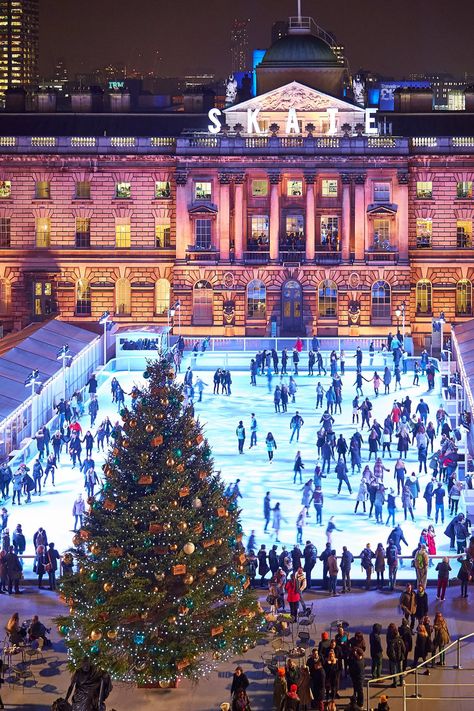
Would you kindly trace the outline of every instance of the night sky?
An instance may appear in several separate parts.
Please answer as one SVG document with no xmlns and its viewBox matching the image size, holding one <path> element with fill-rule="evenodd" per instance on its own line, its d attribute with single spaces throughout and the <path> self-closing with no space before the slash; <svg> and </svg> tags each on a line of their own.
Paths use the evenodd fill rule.
<svg viewBox="0 0 474 711">
<path fill-rule="evenodd" d="M 64 57 L 71 72 L 83 71 L 112 62 L 121 62 L 144 71 L 153 71 L 170 77 L 208 69 L 224 75 L 229 69 L 229 36 L 232 19 L 248 17 L 251 21 L 249 33 L 250 48 L 265 48 L 269 45 L 272 22 L 296 13 L 296 0 L 133 0 L 129 2 L 120 0 L 41 0 L 41 70 L 43 74 L 50 72 L 57 58 Z M 474 23 L 474 2 L 469 0 L 459 3 L 442 0 L 329 0 L 303 0 L 303 14 L 312 15 L 322 27 L 335 33 L 339 41 L 344 44 L 352 69 L 364 68 L 387 75 L 400 77 L 411 72 L 444 71 L 460 75 L 465 72 L 474 73 L 474 44 L 471 36 Z"/>
</svg>

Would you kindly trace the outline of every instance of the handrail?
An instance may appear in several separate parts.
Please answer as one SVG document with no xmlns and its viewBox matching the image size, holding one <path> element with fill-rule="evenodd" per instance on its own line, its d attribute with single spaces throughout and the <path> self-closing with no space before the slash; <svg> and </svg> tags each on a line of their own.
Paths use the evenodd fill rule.
<svg viewBox="0 0 474 711">
<path fill-rule="evenodd" d="M 415 696 L 419 699 L 418 678 L 419 670 L 439 657 L 446 654 L 449 650 L 455 647 L 457 648 L 456 663 L 453 668 L 458 669 L 462 669 L 460 656 L 461 642 L 467 639 L 474 637 L 474 632 L 460 637 L 456 640 L 452 642 L 442 650 L 431 656 L 429 660 L 426 660 L 416 666 L 399 673 L 392 674 L 374 679 L 369 679 L 366 684 L 367 692 L 366 710 L 370 711 L 370 689 L 371 685 L 380 684 L 398 678 L 403 677 L 403 679 L 411 674 L 415 674 Z M 403 699 L 404 703 L 404 711 L 406 711 L 406 695 L 404 691 Z"/>
</svg>

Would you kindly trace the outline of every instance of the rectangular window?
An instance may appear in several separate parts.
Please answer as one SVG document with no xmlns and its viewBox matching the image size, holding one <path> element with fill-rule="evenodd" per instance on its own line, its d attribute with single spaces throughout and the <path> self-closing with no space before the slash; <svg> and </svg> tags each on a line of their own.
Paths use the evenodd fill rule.
<svg viewBox="0 0 474 711">
<path fill-rule="evenodd" d="M 461 249 L 468 248 L 472 246 L 472 220 L 458 220 L 456 225 L 457 239 L 457 248 Z"/>
<path fill-rule="evenodd" d="M 130 248 L 131 244 L 131 227 L 129 221 L 125 218 L 118 218 L 116 222 L 115 230 L 116 234 L 116 248 Z"/>
<path fill-rule="evenodd" d="M 158 249 L 170 248 L 170 218 L 161 218 L 156 221 L 155 226 L 155 247 Z"/>
<path fill-rule="evenodd" d="M 473 182 L 469 181 L 465 182 L 461 181 L 457 183 L 457 199 L 472 199 L 472 183 Z"/>
<path fill-rule="evenodd" d="M 268 181 L 264 179 L 253 179 L 251 184 L 252 194 L 253 197 L 266 197 L 268 194 Z"/>
<path fill-rule="evenodd" d="M 204 250 L 209 250 L 211 247 L 212 221 L 207 219 L 197 219 L 195 223 L 195 244 L 196 248 Z"/>
<path fill-rule="evenodd" d="M 11 223 L 10 218 L 0 218 L 0 248 L 9 248 L 11 245 L 11 235 L 10 231 Z"/>
<path fill-rule="evenodd" d="M 303 182 L 300 180 L 288 180 L 287 185 L 287 197 L 301 197 L 303 194 Z"/>
<path fill-rule="evenodd" d="M 50 185 L 50 181 L 37 181 L 35 184 L 35 198 L 39 200 L 49 200 L 51 197 Z"/>
<path fill-rule="evenodd" d="M 374 202 L 390 203 L 390 182 L 374 182 L 374 198 L 373 196 Z"/>
<path fill-rule="evenodd" d="M 77 181 L 75 187 L 75 198 L 81 200 L 90 200 L 90 181 Z"/>
<path fill-rule="evenodd" d="M 127 182 L 120 182 L 116 184 L 115 198 L 120 199 L 131 199 L 131 183 Z"/>
<path fill-rule="evenodd" d="M 41 248 L 50 247 L 51 235 L 51 227 L 49 218 L 36 218 L 36 246 Z"/>
<path fill-rule="evenodd" d="M 321 248 L 337 251 L 339 248 L 339 218 L 335 215 L 322 215 L 320 219 Z"/>
<path fill-rule="evenodd" d="M 51 282 L 40 282 L 34 282 L 33 286 L 34 300 L 34 316 L 47 316 L 56 311 L 52 299 L 52 286 Z"/>
<path fill-rule="evenodd" d="M 0 199 L 10 198 L 11 196 L 11 181 L 7 180 L 8 181 L 0 181 Z"/>
<path fill-rule="evenodd" d="M 167 199 L 171 198 L 171 189 L 169 181 L 155 181 L 155 199 Z"/>
<path fill-rule="evenodd" d="M 76 248 L 90 248 L 90 218 L 76 218 Z"/>
<path fill-rule="evenodd" d="M 250 235 L 248 243 L 248 249 L 260 249 L 264 250 L 269 248 L 269 219 L 268 215 L 252 215 L 250 222 Z"/>
<path fill-rule="evenodd" d="M 384 219 L 375 219 L 374 222 L 373 245 L 375 250 L 386 250 L 390 248 L 390 220 Z"/>
<path fill-rule="evenodd" d="M 282 248 L 285 250 L 304 250 L 304 219 L 303 215 L 286 215 L 286 238 Z"/>
<path fill-rule="evenodd" d="M 199 181 L 194 183 L 194 199 L 200 201 L 210 201 L 212 196 L 212 182 L 207 182 Z"/>
<path fill-rule="evenodd" d="M 432 239 L 432 219 L 418 218 L 416 224 L 416 239 L 418 248 L 427 248 L 431 247 Z"/>
<path fill-rule="evenodd" d="M 334 179 L 322 179 L 322 186 L 321 191 L 322 197 L 333 198 L 337 198 L 338 194 L 338 181 Z"/>
<path fill-rule="evenodd" d="M 433 192 L 432 187 L 432 181 L 417 181 L 416 185 L 417 195 L 417 199 L 432 199 Z"/>
</svg>

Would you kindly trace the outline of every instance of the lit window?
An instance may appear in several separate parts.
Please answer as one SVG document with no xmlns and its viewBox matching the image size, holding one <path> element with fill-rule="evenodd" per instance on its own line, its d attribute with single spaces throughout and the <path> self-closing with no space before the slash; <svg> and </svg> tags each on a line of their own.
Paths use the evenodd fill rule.
<svg viewBox="0 0 474 711">
<path fill-rule="evenodd" d="M 247 287 L 247 317 L 253 319 L 265 319 L 266 315 L 266 287 L 262 281 L 257 279 L 250 282 Z"/>
<path fill-rule="evenodd" d="M 49 200 L 51 196 L 50 185 L 50 181 L 37 181 L 35 185 L 35 198 L 41 200 Z"/>
<path fill-rule="evenodd" d="M 375 219 L 373 225 L 374 229 L 373 236 L 373 246 L 375 250 L 386 250 L 390 249 L 390 220 L 386 219 Z"/>
<path fill-rule="evenodd" d="M 51 235 L 51 226 L 49 218 L 36 218 L 36 246 L 40 248 L 50 247 Z"/>
<path fill-rule="evenodd" d="M 213 289 L 211 284 L 207 281 L 201 280 L 194 285 L 193 296 L 193 324 L 198 325 L 212 325 L 213 321 Z"/>
<path fill-rule="evenodd" d="M 448 107 L 447 107 L 449 111 L 465 111 L 465 95 L 463 90 L 449 90 L 447 99 L 448 103 Z"/>
<path fill-rule="evenodd" d="M 338 181 L 334 179 L 322 179 L 322 197 L 335 198 L 338 196 Z"/>
<path fill-rule="evenodd" d="M 75 195 L 76 199 L 83 200 L 90 200 L 90 181 L 77 181 L 76 184 L 76 191 Z"/>
<path fill-rule="evenodd" d="M 472 243 L 472 220 L 458 220 L 456 225 L 457 243 L 457 247 L 461 249 L 471 247 Z"/>
<path fill-rule="evenodd" d="M 171 190 L 169 181 L 155 181 L 155 199 L 169 199 L 171 196 Z"/>
<path fill-rule="evenodd" d="M 291 249 L 300 248 L 302 247 L 301 243 L 304 238 L 304 219 L 303 215 L 286 215 L 286 247 Z"/>
<path fill-rule="evenodd" d="M 252 188 L 252 197 L 264 197 L 268 195 L 268 181 L 263 179 L 253 179 L 251 184 Z"/>
<path fill-rule="evenodd" d="M 90 218 L 76 218 L 76 248 L 90 248 Z"/>
<path fill-rule="evenodd" d="M 373 284 L 371 293 L 372 297 L 372 317 L 375 319 L 390 319 L 391 315 L 391 297 L 390 286 L 386 281 L 380 280 Z"/>
<path fill-rule="evenodd" d="M 0 199 L 9 198 L 11 197 L 11 181 L 0 181 Z"/>
<path fill-rule="evenodd" d="M 123 279 L 118 279 L 115 285 L 115 313 L 119 315 L 129 315 L 131 312 L 131 289 L 129 279 L 121 278 Z"/>
<path fill-rule="evenodd" d="M 212 221 L 208 219 L 197 219 L 195 223 L 195 244 L 196 248 L 200 249 L 207 250 L 211 248 L 212 227 Z"/>
<path fill-rule="evenodd" d="M 115 229 L 116 235 L 116 247 L 121 248 L 130 248 L 131 244 L 131 229 L 130 222 L 126 219 L 119 218 L 116 223 Z"/>
<path fill-rule="evenodd" d="M 301 197 L 303 194 L 303 182 L 300 180 L 288 180 L 287 185 L 287 197 Z"/>
<path fill-rule="evenodd" d="M 205 182 L 199 181 L 194 183 L 194 199 L 196 200 L 207 201 L 211 200 L 212 194 L 212 182 Z"/>
<path fill-rule="evenodd" d="M 115 194 L 117 199 L 131 199 L 131 183 L 127 182 L 120 182 L 116 184 L 116 192 Z"/>
<path fill-rule="evenodd" d="M 325 280 L 319 285 L 318 298 L 318 308 L 320 317 L 325 318 L 334 318 L 337 314 L 337 286 L 335 282 L 331 280 Z"/>
<path fill-rule="evenodd" d="M 76 315 L 91 315 L 91 292 L 90 287 L 88 281 L 84 279 L 80 279 L 77 283 L 76 288 Z"/>
<path fill-rule="evenodd" d="M 11 291 L 9 282 L 6 279 L 2 278 L 0 280 L 0 314 L 6 314 L 9 312 L 11 304 Z"/>
<path fill-rule="evenodd" d="M 249 247 L 263 247 L 269 245 L 269 217 L 266 215 L 251 215 L 251 236 L 249 239 Z"/>
<path fill-rule="evenodd" d="M 472 285 L 470 281 L 466 279 L 458 280 L 456 287 L 456 315 L 464 316 L 472 314 Z"/>
<path fill-rule="evenodd" d="M 472 181 L 458 181 L 457 184 L 457 199 L 472 199 Z"/>
<path fill-rule="evenodd" d="M 417 313 L 422 314 L 431 314 L 432 310 L 432 286 L 430 281 L 426 279 L 422 279 L 416 283 L 416 307 Z"/>
<path fill-rule="evenodd" d="M 170 224 L 170 218 L 159 218 L 155 224 L 155 247 L 158 249 L 169 248 L 170 244 L 170 233 L 171 229 Z"/>
<path fill-rule="evenodd" d="M 374 182 L 374 202 L 390 203 L 390 182 Z"/>
<path fill-rule="evenodd" d="M 416 185 L 417 195 L 417 199 L 432 199 L 433 190 L 432 189 L 432 181 L 417 181 Z"/>
<path fill-rule="evenodd" d="M 418 248 L 427 248 L 431 247 L 432 239 L 432 219 L 428 218 L 418 218 L 416 222 L 416 243 Z"/>
<path fill-rule="evenodd" d="M 161 315 L 166 314 L 170 306 L 170 282 L 166 279 L 159 279 L 155 284 L 155 311 L 156 315 Z"/>
<path fill-rule="evenodd" d="M 0 248 L 9 248 L 11 245 L 11 223 L 10 218 L 0 218 Z"/>
<path fill-rule="evenodd" d="M 320 219 L 320 224 L 321 246 L 325 249 L 330 249 L 336 251 L 339 249 L 339 218 L 335 215 L 322 215 Z"/>
</svg>

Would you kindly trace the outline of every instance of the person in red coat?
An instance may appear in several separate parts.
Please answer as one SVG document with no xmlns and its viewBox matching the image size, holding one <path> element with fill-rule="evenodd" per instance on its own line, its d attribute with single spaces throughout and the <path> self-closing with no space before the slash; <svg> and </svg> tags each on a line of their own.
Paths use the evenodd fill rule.
<svg viewBox="0 0 474 711">
<path fill-rule="evenodd" d="M 295 344 L 295 349 L 299 352 L 297 353 L 301 353 L 303 349 L 303 341 L 300 339 L 302 338 L 298 338 Z"/>
<path fill-rule="evenodd" d="M 300 599 L 299 585 L 297 580 L 295 576 L 295 572 L 292 572 L 290 577 L 285 585 L 285 589 L 287 593 L 287 598 L 289 605 L 291 614 L 295 622 L 297 621 L 297 612 Z"/>
</svg>

